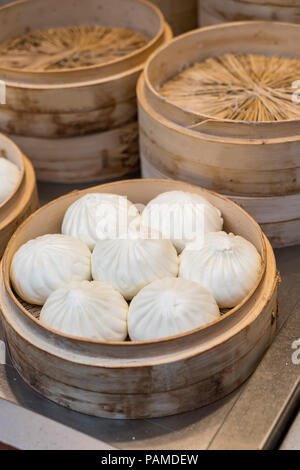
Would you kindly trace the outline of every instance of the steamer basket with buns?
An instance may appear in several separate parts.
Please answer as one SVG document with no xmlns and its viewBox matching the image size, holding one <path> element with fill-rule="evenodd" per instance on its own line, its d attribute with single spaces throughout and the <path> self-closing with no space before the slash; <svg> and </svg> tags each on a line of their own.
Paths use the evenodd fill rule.
<svg viewBox="0 0 300 470">
<path fill-rule="evenodd" d="M 300 56 L 296 45 L 300 38 L 300 26 L 284 23 L 258 22 L 238 22 L 204 28 L 190 32 L 175 39 L 155 53 L 148 62 L 138 85 L 140 140 L 143 177 L 155 177 L 159 173 L 165 178 L 181 179 L 222 193 L 242 204 L 262 225 L 275 247 L 300 243 L 300 107 L 292 101 L 296 81 L 299 76 L 299 68 L 284 79 L 288 86 L 284 103 L 292 117 L 284 119 L 256 121 L 252 119 L 224 118 L 195 110 L 195 96 L 191 96 L 191 108 L 179 104 L 161 92 L 171 79 L 175 88 L 178 74 L 197 64 L 202 64 L 226 55 L 229 61 L 250 53 L 253 60 L 258 60 L 262 56 L 269 60 L 278 60 L 278 68 L 282 61 L 298 60 Z M 225 116 L 232 103 L 220 95 L 216 100 L 216 108 L 219 101 L 224 107 Z M 268 77 L 276 80 L 276 71 Z M 200 93 L 206 93 L 204 85 Z M 276 104 L 281 111 L 281 103 Z"/>
<path fill-rule="evenodd" d="M 2 322 L 6 339 L 14 366 L 29 385 L 49 399 L 77 411 L 96 416 L 114 418 L 145 418 L 165 416 L 195 409 L 222 398 L 241 384 L 253 372 L 261 357 L 272 341 L 276 328 L 279 277 L 272 248 L 256 222 L 242 209 L 227 198 L 185 182 L 158 180 L 135 180 L 106 184 L 64 196 L 52 202 L 38 211 L 23 224 L 13 236 L 7 248 L 2 262 L 0 298 L 2 310 Z M 178 336 L 150 342 L 108 342 L 90 341 L 67 336 L 45 327 L 39 322 L 39 308 L 19 301 L 10 284 L 9 271 L 12 258 L 20 246 L 34 237 L 48 233 L 59 233 L 66 209 L 76 200 L 87 193 L 96 192 L 126 195 L 133 203 L 146 204 L 160 193 L 173 190 L 180 190 L 194 192 L 204 196 L 222 212 L 226 230 L 242 235 L 255 245 L 263 260 L 263 269 L 256 285 L 247 297 L 235 308 L 224 313 L 220 319 L 205 327 Z"/>
<path fill-rule="evenodd" d="M 1 258 L 9 240 L 14 232 L 21 223 L 39 207 L 35 175 L 32 165 L 15 144 L 10 140 L 0 133 L 0 157 L 6 158 L 17 166 L 20 171 L 20 175 L 18 183 L 14 190 L 7 199 L 0 203 L 0 258 Z"/>
<path fill-rule="evenodd" d="M 152 2 L 161 10 L 164 15 L 175 36 L 186 32 L 196 28 L 197 26 L 197 0 L 152 0 Z"/>
<path fill-rule="evenodd" d="M 78 182 L 103 181 L 135 172 L 139 166 L 138 151 L 138 132 L 136 118 L 136 82 L 149 55 L 173 35 L 158 8 L 144 0 L 89 0 L 85 2 L 78 0 L 52 1 L 51 5 L 45 0 L 20 1 L 0 8 L 0 76 L 6 83 L 6 104 L 0 107 L 0 129 L 11 137 L 33 162 L 39 180 L 54 182 Z"/>
<path fill-rule="evenodd" d="M 300 0 L 268 0 L 267 2 L 263 0 L 198 0 L 199 26 L 208 26 L 225 22 L 252 20 L 259 20 L 279 21 L 295 23 L 300 23 Z"/>
</svg>

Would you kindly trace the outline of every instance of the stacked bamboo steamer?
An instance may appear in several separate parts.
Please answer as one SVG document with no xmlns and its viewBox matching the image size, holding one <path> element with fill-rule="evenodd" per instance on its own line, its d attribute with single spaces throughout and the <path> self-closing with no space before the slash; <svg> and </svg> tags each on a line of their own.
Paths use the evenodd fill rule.
<svg viewBox="0 0 300 470">
<path fill-rule="evenodd" d="M 168 80 L 176 75 L 186 67 L 209 58 L 229 53 L 235 55 L 248 53 L 299 58 L 300 26 L 284 23 L 258 22 L 240 22 L 204 28 L 187 34 L 175 39 L 151 57 L 138 84 L 141 154 L 144 177 L 156 177 L 182 179 L 226 194 L 245 208 L 261 225 L 275 247 L 285 246 L 300 243 L 300 118 L 285 121 L 263 122 L 239 121 L 208 116 L 179 106 L 161 94 L 160 89 Z M 299 78 L 296 72 L 292 77 L 292 81 Z M 291 82 L 291 97 L 294 90 Z"/>
<path fill-rule="evenodd" d="M 178 35 L 196 28 L 197 26 L 197 0 L 152 0 L 152 4 L 153 3 L 158 6 L 164 15 L 174 34 L 174 35 Z"/>
<path fill-rule="evenodd" d="M 258 20 L 279 21 L 295 23 L 300 23 L 300 0 L 268 0 L 267 2 L 263 0 L 198 0 L 199 26 L 207 26 L 224 22 L 240 21 L 245 20 Z"/>
<path fill-rule="evenodd" d="M 171 37 L 171 31 L 157 7 L 143 0 L 88 0 L 84 2 L 80 0 L 52 0 L 50 4 L 47 0 L 28 0 L 14 3 L 0 9 L 0 43 L 31 31 L 46 30 L 50 28 L 65 28 L 78 25 L 100 25 L 106 27 L 124 28 L 147 37 L 148 41 L 144 46 L 120 57 L 95 65 L 86 65 L 82 67 L 47 69 L 42 65 L 34 69 L 0 66 L 0 74 L 6 85 L 6 104 L 0 107 L 0 129 L 11 137 L 29 157 L 33 163 L 39 180 L 53 182 L 86 182 L 116 178 L 132 173 L 138 168 L 138 132 L 136 116 L 136 82 L 147 58 L 150 54 Z M 49 57 L 53 54 L 53 43 L 47 39 L 50 50 Z M 65 50 L 64 38 L 62 38 L 62 52 L 70 52 Z"/>
<path fill-rule="evenodd" d="M 144 418 L 165 416 L 195 409 L 222 398 L 241 384 L 253 371 L 274 336 L 278 311 L 277 300 L 279 280 L 273 250 L 257 223 L 242 209 L 227 198 L 187 183 L 169 180 L 131 180 L 102 185 L 83 191 L 77 191 L 56 200 L 39 210 L 20 227 L 10 241 L 3 258 L 0 287 L 0 297 L 3 325 L 13 364 L 26 382 L 43 395 L 61 405 L 91 415 L 112 418 Z M 15 252 L 27 241 L 41 235 L 60 232 L 62 220 L 68 207 L 83 195 L 91 192 L 110 193 L 126 196 L 134 203 L 146 204 L 160 193 L 174 190 L 180 190 L 194 192 L 203 196 L 222 211 L 225 223 L 224 230 L 243 236 L 254 244 L 262 257 L 263 267 L 260 278 L 252 291 L 239 305 L 223 314 L 220 319 L 205 327 L 180 335 L 162 340 L 143 342 L 110 342 L 90 341 L 68 336 L 43 326 L 38 319 L 40 308 L 21 302 L 12 289 L 9 277 L 10 264 Z"/>
<path fill-rule="evenodd" d="M 18 226 L 31 214 L 39 207 L 34 170 L 31 164 L 14 143 L 0 133 L 0 157 L 6 158 L 17 166 L 20 172 L 20 175 L 18 183 L 14 190 L 7 199 L 0 204 L 0 258 L 1 258 L 10 238 Z"/>
</svg>

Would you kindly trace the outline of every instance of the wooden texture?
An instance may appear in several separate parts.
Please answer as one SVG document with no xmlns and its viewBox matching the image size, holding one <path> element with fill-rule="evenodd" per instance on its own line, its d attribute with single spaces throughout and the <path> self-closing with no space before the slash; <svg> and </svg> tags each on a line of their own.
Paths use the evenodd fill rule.
<svg viewBox="0 0 300 470">
<path fill-rule="evenodd" d="M 131 173 L 132 167 L 125 168 L 123 151 L 119 151 L 130 130 L 136 126 L 136 83 L 146 61 L 152 52 L 172 37 L 172 33 L 159 10 L 148 2 L 141 0 L 89 0 L 83 4 L 81 0 L 51 0 L 51 9 L 47 0 L 30 0 L 15 3 L 0 9 L 0 21 L 3 26 L 0 32 L 0 42 L 25 33 L 28 29 L 35 30 L 85 24 L 96 24 L 126 28 L 146 36 L 148 40 L 146 45 L 124 56 L 96 65 L 69 69 L 41 70 L 14 69 L 2 66 L 0 70 L 1 78 L 6 80 L 6 104 L 2 105 L 0 111 L 0 129 L 16 141 L 32 160 L 37 172 L 37 178 L 42 180 L 67 182 L 72 181 L 78 182 L 95 181 L 104 181 L 109 178 L 120 177 Z M 64 144 L 68 149 L 81 148 L 81 154 L 76 153 L 70 178 L 65 178 L 69 173 L 71 163 L 71 154 L 66 156 L 66 164 L 64 168 L 64 157 L 59 149 L 59 162 L 56 154 L 51 154 L 51 164 L 48 157 L 50 147 L 62 149 Z M 93 141 L 94 151 L 92 158 L 86 159 L 84 147 L 75 138 L 89 135 L 87 145 Z M 139 167 L 136 150 L 138 140 L 135 132 L 135 142 L 124 151 L 135 163 L 135 170 Z M 105 170 L 101 173 L 100 168 L 104 167 L 102 151 L 112 158 L 112 162 L 107 165 L 114 168 L 110 173 Z M 118 159 L 123 161 L 122 165 L 115 165 Z M 57 173 L 53 162 L 56 158 L 57 164 Z M 78 160 L 80 156 L 81 164 L 78 172 Z M 91 167 L 81 172 L 84 165 Z M 53 139 L 53 146 L 49 141 Z"/>
<path fill-rule="evenodd" d="M 300 140 L 299 136 L 289 138 L 252 140 L 225 138 L 208 135 L 180 126 L 165 118 L 154 110 L 145 98 L 143 78 L 139 83 L 138 95 L 139 102 L 140 147 L 141 155 L 161 171 L 171 177 L 188 181 L 224 193 L 234 194 L 263 196 L 272 194 L 279 195 L 300 191 Z"/>
<path fill-rule="evenodd" d="M 198 20 L 199 26 L 207 26 L 226 22 L 250 20 L 259 20 L 279 21 L 295 23 L 300 23 L 300 0 L 270 0 L 266 1 L 262 0 L 198 0 Z"/>
<path fill-rule="evenodd" d="M 300 59 L 249 53 L 237 54 L 226 53 L 221 55 L 210 57 L 204 61 L 200 61 L 186 68 L 162 84 L 159 93 L 168 101 L 181 109 L 185 109 L 196 114 L 204 115 L 208 118 L 253 123 L 300 120 L 299 104 L 293 98 L 295 91 L 291 85 L 295 80 L 295 76 L 300 76 Z"/>
<path fill-rule="evenodd" d="M 220 55 L 229 50 L 233 53 L 249 52 L 269 54 L 276 53 L 300 57 L 296 45 L 300 38 L 300 26 L 296 25 L 265 22 L 250 22 L 215 26 L 198 30 L 175 39 L 163 47 L 150 58 L 138 86 L 138 97 L 142 155 L 160 169 L 177 179 L 184 179 L 223 193 L 260 196 L 271 195 L 281 195 L 300 191 L 300 149 L 299 120 L 273 123 L 263 123 L 240 122 L 217 119 L 209 119 L 205 116 L 179 107 L 164 98 L 158 91 L 161 85 L 185 66 L 206 57 L 215 55 L 215 50 Z"/>
<path fill-rule="evenodd" d="M 268 196 L 264 197 L 229 195 L 226 196 L 245 209 L 260 225 L 263 231 L 268 238 L 274 248 L 278 248 L 300 244 L 300 194 L 291 194 L 284 196 Z M 159 170 L 150 163 L 145 158 L 141 158 L 142 176 L 145 178 L 159 178 L 166 179 L 171 177 Z"/>
<path fill-rule="evenodd" d="M 209 57 L 225 54 L 229 51 L 233 54 L 251 53 L 299 58 L 299 52 L 296 45 L 300 39 L 300 26 L 286 23 L 256 22 L 240 22 L 209 27 L 191 32 L 170 42 L 151 56 L 138 83 L 138 94 L 140 137 L 140 151 L 143 164 L 143 175 L 178 179 L 202 186 L 226 194 L 240 202 L 260 223 L 274 246 L 285 246 L 300 242 L 300 215 L 299 211 L 300 177 L 300 119 L 271 122 L 255 122 L 213 118 L 177 105 L 159 93 L 161 86 L 185 67 Z M 150 172 L 144 171 L 147 165 Z"/>
<path fill-rule="evenodd" d="M 240 207 L 223 197 L 186 183 L 166 180 L 134 180 L 108 184 L 65 196 L 47 205 L 26 221 L 12 238 L 2 261 L 2 279 L 0 293 L 3 325 L 13 364 L 26 382 L 49 399 L 75 410 L 92 415 L 114 418 L 144 418 L 164 416 L 194 409 L 217 400 L 229 393 L 244 381 L 255 368 L 261 356 L 272 340 L 276 328 L 278 276 L 273 251 L 257 225 Z M 31 238 L 46 233 L 54 233 L 59 231 L 64 212 L 76 199 L 87 192 L 96 191 L 126 195 L 134 202 L 144 204 L 161 192 L 177 189 L 194 191 L 205 196 L 223 212 L 226 229 L 246 237 L 255 244 L 265 260 L 265 270 L 258 286 L 241 305 L 226 314 L 219 320 L 205 328 L 164 340 L 152 342 L 103 343 L 68 337 L 43 327 L 15 297 L 10 285 L 9 270 L 11 259 L 18 247 Z"/>
<path fill-rule="evenodd" d="M 24 155 L 20 151 L 15 144 L 4 136 L 0 134 L 0 153 L 18 166 L 21 172 L 19 184 L 9 198 L 0 205 L 0 259 L 10 238 L 19 225 L 31 214 L 39 207 L 35 176 L 32 165 Z"/>
<path fill-rule="evenodd" d="M 20 136 L 12 136 L 15 141 L 31 159 L 36 171 L 39 181 L 74 183 L 81 183 L 99 180 L 103 181 L 126 176 L 136 171 L 139 166 L 138 133 L 138 126 L 136 121 L 116 129 L 70 138 L 50 139 Z"/>
<path fill-rule="evenodd" d="M 20 80 L 23 84 L 31 85 L 40 83 L 45 84 L 59 85 L 74 84 L 78 86 L 88 80 L 105 78 L 142 65 L 149 56 L 164 40 L 166 25 L 162 14 L 158 9 L 145 0 L 94 0 L 87 0 L 84 5 L 80 0 L 66 0 L 62 3 L 58 0 L 52 0 L 50 9 L 48 1 L 43 0 L 22 0 L 0 8 L 0 17 L 3 24 L 0 34 L 0 42 L 4 42 L 9 39 L 28 32 L 28 28 L 32 30 L 41 30 L 53 27 L 65 27 L 85 24 L 121 27 L 142 33 L 149 39 L 146 45 L 126 56 L 98 65 L 87 67 L 80 67 L 70 70 L 59 70 L 50 72 L 42 71 L 19 70 L 1 66 L 1 73 L 6 80 Z"/>
<path fill-rule="evenodd" d="M 160 8 L 166 19 L 166 20 L 170 25 L 174 35 L 178 35 L 186 32 L 196 28 L 197 26 L 197 0 L 152 0 L 152 4 L 153 3 Z"/>
</svg>

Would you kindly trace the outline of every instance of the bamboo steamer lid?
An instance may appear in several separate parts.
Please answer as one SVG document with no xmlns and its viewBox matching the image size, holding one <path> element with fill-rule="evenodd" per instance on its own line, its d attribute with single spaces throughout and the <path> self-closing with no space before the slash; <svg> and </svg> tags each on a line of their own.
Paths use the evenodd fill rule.
<svg viewBox="0 0 300 470">
<path fill-rule="evenodd" d="M 226 198 L 186 183 L 166 180 L 133 180 L 107 184 L 65 196 L 47 205 L 26 221 L 15 234 L 6 250 L 2 265 L 0 294 L 3 325 L 14 365 L 27 383 L 43 395 L 59 404 L 90 415 L 113 418 L 144 418 L 164 416 L 191 410 L 219 399 L 229 393 L 243 382 L 254 369 L 264 351 L 271 342 L 276 329 L 278 276 L 273 251 L 255 221 L 244 211 Z M 183 335 L 152 342 L 140 342 L 104 343 L 69 337 L 43 327 L 37 319 L 38 311 L 27 304 L 21 304 L 12 291 L 9 279 L 9 267 L 14 252 L 29 239 L 47 232 L 54 233 L 58 231 L 65 211 L 76 199 L 89 192 L 100 192 L 127 195 L 133 202 L 144 204 L 162 192 L 178 189 L 200 193 L 223 211 L 226 229 L 241 234 L 253 242 L 263 257 L 265 269 L 255 289 L 239 306 L 223 315 L 221 319 L 208 326 Z"/>
</svg>

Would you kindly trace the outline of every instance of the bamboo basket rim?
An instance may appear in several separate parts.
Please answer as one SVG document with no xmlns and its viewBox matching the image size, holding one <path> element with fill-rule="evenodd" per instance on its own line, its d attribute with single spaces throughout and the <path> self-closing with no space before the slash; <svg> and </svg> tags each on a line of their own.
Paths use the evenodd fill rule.
<svg viewBox="0 0 300 470">
<path fill-rule="evenodd" d="M 65 69 L 60 70 L 40 71 L 32 71 L 20 70 L 10 67 L 0 67 L 0 73 L 9 72 L 18 75 L 22 73 L 27 77 L 33 76 L 34 77 L 57 77 L 60 81 L 64 74 L 68 76 L 80 72 L 98 71 L 108 69 L 106 78 L 109 77 L 109 69 L 111 65 L 115 66 L 119 64 L 122 64 L 126 61 L 143 56 L 147 49 L 152 50 L 157 42 L 161 40 L 165 34 L 166 24 L 164 16 L 158 7 L 150 2 L 149 0 L 135 0 L 135 3 L 139 3 L 154 11 L 158 17 L 160 25 L 158 31 L 153 38 L 148 41 L 146 45 L 122 57 L 117 58 L 101 64 L 83 67 L 77 67 L 69 70 Z M 0 7 L 0 16 L 2 12 L 12 8 L 17 5 L 24 4 L 25 7 L 29 3 L 33 3 L 40 0 L 17 0 L 9 4 Z M 143 63 L 141 59 L 141 63 L 135 67 L 141 67 Z"/>
<path fill-rule="evenodd" d="M 4 134 L 0 133 L 0 146 L 1 144 L 1 140 L 4 141 L 16 152 L 15 154 L 16 158 L 17 156 L 18 164 L 16 164 L 20 171 L 19 179 L 17 184 L 12 193 L 1 203 L 0 204 L 0 211 L 15 197 L 19 190 L 24 179 L 25 175 L 24 155 L 16 144 L 10 139 L 6 136 Z M 8 159 L 7 160 L 11 161 L 11 158 L 5 157 Z"/>
<path fill-rule="evenodd" d="M 76 88 L 83 88 L 88 86 L 101 85 L 102 83 L 109 82 L 123 78 L 132 74 L 141 72 L 144 68 L 143 63 L 135 67 L 125 71 L 104 78 L 98 79 L 94 78 L 90 80 L 75 82 L 57 84 L 45 83 L 46 84 L 38 83 L 32 83 L 32 84 L 20 82 L 14 80 L 10 81 L 5 80 L 8 87 L 19 89 L 32 90 L 34 91 L 39 90 L 60 90 Z M 23 1 L 28 1 L 26 0 L 20 0 Z"/>
<path fill-rule="evenodd" d="M 149 114 L 154 115 L 156 120 L 163 123 L 164 126 L 172 129 L 176 129 L 177 132 L 186 134 L 192 137 L 208 142 L 227 144 L 231 144 L 251 146 L 270 145 L 296 142 L 300 140 L 300 130 L 298 135 L 286 137 L 269 138 L 249 139 L 242 138 L 222 137 L 206 133 L 202 133 L 198 130 L 187 127 L 169 119 L 169 118 L 161 114 L 148 100 L 144 98 L 145 75 L 144 71 L 138 79 L 137 90 L 138 104 L 146 109 Z M 231 125 L 234 121 L 230 121 Z"/>
<path fill-rule="evenodd" d="M 299 30 L 299 37 L 300 39 L 300 24 L 277 21 L 251 20 L 253 21 L 241 21 L 221 23 L 203 27 L 187 32 L 179 36 L 175 37 L 155 51 L 149 58 L 144 69 L 145 84 L 152 95 L 154 95 L 155 99 L 162 103 L 162 106 L 165 102 L 171 108 L 176 109 L 189 115 L 194 121 L 198 119 L 198 122 L 194 122 L 194 125 L 200 124 L 204 121 L 212 121 L 225 124 L 230 123 L 231 125 L 238 124 L 246 126 L 255 125 L 258 127 L 267 125 L 272 127 L 273 122 L 267 121 L 262 121 L 256 122 L 239 120 L 225 119 L 218 118 L 218 117 L 190 110 L 187 108 L 179 106 L 160 94 L 152 84 L 149 74 L 152 63 L 156 58 L 172 44 L 180 44 L 186 37 L 195 36 L 207 31 L 214 30 L 222 30 L 241 27 L 242 26 L 252 26 L 250 27 L 261 26 L 270 27 L 271 24 L 279 27 L 289 27 Z M 279 126 L 285 123 L 300 123 L 300 118 L 298 119 L 288 119 L 281 121 L 273 121 Z M 190 67 L 193 64 L 189 64 Z"/>
<path fill-rule="evenodd" d="M 39 209 L 26 219 L 17 229 L 10 240 L 5 250 L 1 263 L 1 271 L 6 290 L 11 300 L 22 312 L 28 318 L 41 328 L 58 337 L 75 341 L 82 344 L 94 344 L 115 346 L 128 347 L 135 347 L 139 345 L 152 345 L 174 341 L 201 331 L 207 330 L 231 316 L 245 305 L 254 294 L 261 283 L 265 275 L 267 259 L 266 258 L 267 249 L 265 237 L 259 225 L 246 211 L 233 201 L 220 194 L 192 184 L 176 180 L 154 178 L 152 179 L 139 179 L 125 180 L 94 186 L 84 190 L 77 190 L 56 199 Z M 253 288 L 240 304 L 231 309 L 220 317 L 220 318 L 209 324 L 178 335 L 151 341 L 102 341 L 83 338 L 65 334 L 44 325 L 30 313 L 27 310 L 18 299 L 14 293 L 11 285 L 10 276 L 10 264 L 8 260 L 13 242 L 18 235 L 37 214 L 43 212 L 45 209 L 55 205 L 57 201 L 65 200 L 75 195 L 79 198 L 84 195 L 92 191 L 100 190 L 105 187 L 117 187 L 124 184 L 140 184 L 143 180 L 143 184 L 162 183 L 174 184 L 174 187 L 184 185 L 191 188 L 200 188 L 204 193 L 208 193 L 220 199 L 230 203 L 247 216 L 255 227 L 260 239 L 262 248 L 261 259 L 262 257 L 262 267 L 259 278 Z"/>
</svg>

